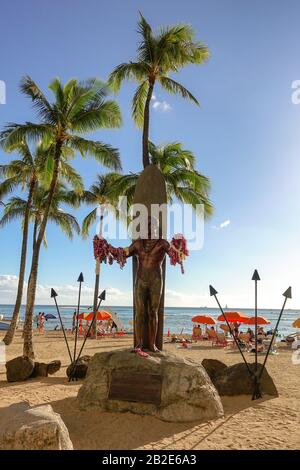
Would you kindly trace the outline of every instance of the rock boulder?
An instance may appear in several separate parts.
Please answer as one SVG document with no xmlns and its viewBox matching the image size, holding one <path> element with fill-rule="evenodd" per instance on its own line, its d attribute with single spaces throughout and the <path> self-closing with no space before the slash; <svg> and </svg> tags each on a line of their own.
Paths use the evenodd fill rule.
<svg viewBox="0 0 300 470">
<path fill-rule="evenodd" d="M 68 367 L 66 371 L 66 373 L 69 379 L 71 373 L 73 378 L 82 379 L 86 377 L 91 357 L 92 356 L 86 355 L 85 355 L 80 358 L 75 367 L 75 362 L 72 362 Z"/>
<path fill-rule="evenodd" d="M 10 382 L 24 381 L 28 379 L 32 375 L 34 368 L 34 361 L 26 357 L 20 356 L 11 360 L 6 363 L 6 369 L 7 381 Z"/>
<path fill-rule="evenodd" d="M 244 363 L 239 363 L 232 366 L 222 369 L 213 376 L 212 380 L 216 388 L 221 396 L 252 395 L 253 391 L 253 381 L 250 377 L 250 375 Z M 261 390 L 263 395 L 278 396 L 278 393 L 275 384 L 265 368 L 261 380 Z M 249 364 L 250 370 L 254 372 L 255 368 L 255 364 Z M 258 364 L 258 371 L 260 371 L 263 365 Z"/>
<path fill-rule="evenodd" d="M 47 377 L 48 375 L 52 375 L 58 371 L 60 369 L 61 365 L 61 361 L 58 360 L 54 360 L 49 363 L 45 363 L 35 362 L 34 365 L 34 369 L 32 373 L 31 378 L 40 377 Z"/>
<path fill-rule="evenodd" d="M 208 374 L 212 381 L 213 379 L 213 378 L 218 372 L 222 371 L 227 368 L 227 365 L 220 361 L 215 359 L 203 359 L 202 364 L 202 365 Z"/>
<path fill-rule="evenodd" d="M 0 450 L 72 450 L 73 446 L 67 429 L 59 414 L 55 413 L 50 405 L 43 405 L 30 408 L 27 403 L 22 402 L 1 410 L 0 425 Z"/>
<path fill-rule="evenodd" d="M 152 354 L 144 358 L 125 350 L 109 352 L 96 353 L 90 362 L 87 376 L 78 394 L 80 409 L 96 406 L 104 410 L 116 412 L 130 411 L 142 415 L 152 415 L 165 421 L 176 422 L 205 421 L 220 418 L 223 414 L 223 407 L 219 396 L 204 368 L 190 359 L 186 359 L 164 352 Z M 128 389 L 128 377 L 136 373 L 136 389 L 140 386 L 138 378 L 153 374 L 161 380 L 161 390 L 159 403 L 147 402 L 146 398 L 138 400 L 122 399 L 109 397 L 112 378 L 116 372 L 121 379 L 121 389 L 123 384 Z M 132 390 L 134 393 L 135 383 Z"/>
</svg>

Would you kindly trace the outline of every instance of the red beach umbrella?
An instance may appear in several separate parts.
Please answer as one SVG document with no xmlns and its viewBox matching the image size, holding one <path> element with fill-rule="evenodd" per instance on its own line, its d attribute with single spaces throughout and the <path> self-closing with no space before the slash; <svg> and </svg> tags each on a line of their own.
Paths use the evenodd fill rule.
<svg viewBox="0 0 300 470">
<path fill-rule="evenodd" d="M 232 312 L 224 312 L 225 314 L 225 316 L 223 314 L 218 317 L 218 321 L 226 321 L 225 318 L 226 315 L 226 317 L 227 321 L 230 323 L 247 323 L 249 319 L 250 318 L 246 315 L 240 312 L 236 312 L 230 311 Z"/>
<path fill-rule="evenodd" d="M 209 315 L 198 315 L 192 318 L 192 322 L 202 324 L 206 324 L 215 325 L 217 324 L 217 320 L 211 316 Z"/>
</svg>

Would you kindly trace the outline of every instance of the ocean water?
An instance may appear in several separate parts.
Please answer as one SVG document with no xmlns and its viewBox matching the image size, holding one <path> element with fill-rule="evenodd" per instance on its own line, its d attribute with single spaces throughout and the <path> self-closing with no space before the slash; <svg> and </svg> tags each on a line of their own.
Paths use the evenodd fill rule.
<svg viewBox="0 0 300 470">
<path fill-rule="evenodd" d="M 169 328 L 171 333 L 180 333 L 183 329 L 183 333 L 191 333 L 193 326 L 192 317 L 198 314 L 209 314 L 216 318 L 221 314 L 218 308 L 185 308 L 165 307 L 165 317 L 164 326 L 165 334 Z M 293 321 L 300 317 L 300 310 L 287 310 L 284 311 L 279 327 L 279 335 L 285 336 L 296 331 L 292 326 Z M 132 321 L 133 315 L 132 307 L 108 306 L 112 311 L 116 313 L 126 328 L 131 328 L 129 322 Z M 55 315 L 56 319 L 45 321 L 45 328 L 50 330 L 54 329 L 59 322 L 55 306 L 43 305 L 35 305 L 35 315 L 39 312 L 50 313 Z M 72 315 L 77 306 L 73 305 L 67 306 L 60 306 L 60 310 L 63 322 L 66 327 L 70 329 L 72 322 Z M 257 314 L 267 318 L 271 321 L 271 325 L 265 325 L 267 330 L 275 326 L 280 310 L 274 309 L 260 309 Z M 11 317 L 13 309 L 12 305 L 0 305 L 0 314 L 4 314 L 7 318 Z M 230 308 L 229 310 L 233 311 L 237 310 L 249 316 L 254 316 L 254 309 L 236 309 Z M 86 312 L 90 311 L 87 306 L 82 306 L 79 312 Z M 21 312 L 21 319 L 24 319 L 25 308 L 22 305 Z M 102 307 L 105 311 L 105 306 Z"/>
</svg>

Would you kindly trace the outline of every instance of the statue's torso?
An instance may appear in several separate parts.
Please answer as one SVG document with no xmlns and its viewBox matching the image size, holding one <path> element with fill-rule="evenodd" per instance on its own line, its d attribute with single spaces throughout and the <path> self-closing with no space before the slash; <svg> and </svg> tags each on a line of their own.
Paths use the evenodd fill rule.
<svg viewBox="0 0 300 470">
<path fill-rule="evenodd" d="M 136 241 L 136 246 L 135 253 L 137 257 L 138 261 L 138 267 L 137 276 L 145 280 L 152 279 L 154 277 L 161 276 L 162 270 L 162 264 L 165 258 L 168 244 L 164 239 L 150 240 L 143 240 L 141 239 Z"/>
</svg>

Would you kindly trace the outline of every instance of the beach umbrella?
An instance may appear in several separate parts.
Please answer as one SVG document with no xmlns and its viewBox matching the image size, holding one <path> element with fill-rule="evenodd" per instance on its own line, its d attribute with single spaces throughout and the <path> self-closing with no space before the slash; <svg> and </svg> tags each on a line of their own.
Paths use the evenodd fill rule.
<svg viewBox="0 0 300 470">
<path fill-rule="evenodd" d="M 247 322 L 249 319 L 250 318 L 246 315 L 240 312 L 237 312 L 232 311 L 228 312 L 225 312 L 218 317 L 218 321 L 225 321 L 225 316 L 226 316 L 227 321 L 230 323 L 247 323 Z"/>
<path fill-rule="evenodd" d="M 295 320 L 292 325 L 294 328 L 300 328 L 300 318 L 299 318 Z"/>
<path fill-rule="evenodd" d="M 220 327 L 223 331 L 228 332 L 230 331 L 230 328 L 226 325 L 228 324 L 221 324 Z"/>
<path fill-rule="evenodd" d="M 44 314 L 44 318 L 47 320 L 52 319 L 56 319 L 56 316 L 50 313 L 45 315 Z"/>
<path fill-rule="evenodd" d="M 250 319 L 246 322 L 245 323 L 249 325 L 256 325 L 254 324 L 261 325 L 266 325 L 271 323 L 271 321 L 262 316 L 257 316 L 257 323 L 255 317 L 248 318 Z"/>
<path fill-rule="evenodd" d="M 109 320 L 111 317 L 110 313 L 106 311 L 102 310 L 98 311 L 97 310 L 96 319 L 99 320 Z M 89 312 L 87 313 L 81 313 L 78 318 L 81 319 L 89 321 L 93 320 L 94 316 L 94 314 L 93 312 Z"/>
<path fill-rule="evenodd" d="M 217 324 L 217 322 L 212 316 L 208 315 L 198 315 L 192 318 L 192 322 L 200 324 L 204 324 L 209 325 L 207 324 L 213 325 Z"/>
</svg>

